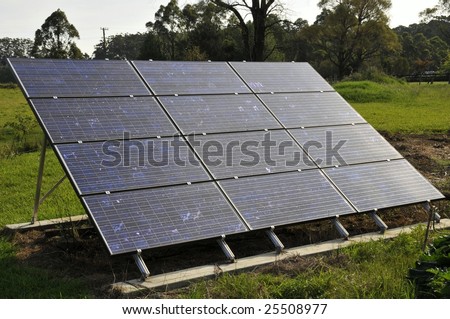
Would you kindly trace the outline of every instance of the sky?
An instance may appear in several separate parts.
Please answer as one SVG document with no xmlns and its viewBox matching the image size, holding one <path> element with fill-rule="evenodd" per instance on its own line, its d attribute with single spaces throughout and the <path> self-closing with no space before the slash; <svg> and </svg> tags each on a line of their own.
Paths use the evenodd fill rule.
<svg viewBox="0 0 450 319">
<path fill-rule="evenodd" d="M 170 0 L 110 0 L 106 1 L 78 0 L 0 0 L 0 38 L 6 37 L 15 38 L 27 38 L 34 39 L 34 33 L 44 22 L 46 18 L 59 8 L 66 13 L 68 20 L 79 30 L 80 38 L 75 41 L 82 52 L 92 54 L 95 44 L 99 43 L 102 37 L 102 28 L 107 28 L 106 36 L 123 33 L 146 32 L 145 23 L 154 20 L 154 14 L 161 5 L 166 5 Z M 432 7 L 437 4 L 439 0 L 392 0 L 392 7 L 389 13 L 391 27 L 395 27 L 420 22 L 419 13 L 426 8 Z M 298 18 L 306 19 L 311 25 L 320 11 L 317 6 L 318 0 L 281 0 L 287 9 L 287 18 L 293 22 Z M 185 4 L 198 2 L 193 0 L 177 0 L 181 9 Z"/>
</svg>

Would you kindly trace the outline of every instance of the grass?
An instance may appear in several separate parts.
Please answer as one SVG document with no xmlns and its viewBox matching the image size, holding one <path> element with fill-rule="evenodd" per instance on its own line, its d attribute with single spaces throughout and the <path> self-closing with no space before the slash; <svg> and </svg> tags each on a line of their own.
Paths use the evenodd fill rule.
<svg viewBox="0 0 450 319">
<path fill-rule="evenodd" d="M 184 298 L 273 298 L 294 299 L 325 298 L 367 298 L 377 299 L 394 298 L 399 299 L 415 297 L 415 287 L 406 277 L 409 268 L 413 268 L 421 253 L 421 249 L 424 233 L 424 227 L 419 227 L 409 234 L 402 234 L 396 238 L 386 241 L 375 241 L 353 245 L 349 247 L 332 252 L 328 256 L 314 257 L 302 268 L 298 268 L 293 270 L 288 267 L 289 271 L 284 271 L 285 264 L 281 263 L 275 265 L 272 269 L 236 275 L 225 274 L 216 280 L 207 281 L 192 285 L 187 291 L 178 296 Z M 280 273 L 274 275 L 278 268 Z"/>
<path fill-rule="evenodd" d="M 32 298 L 49 298 L 53 299 L 58 298 L 85 298 L 91 296 L 88 286 L 80 280 L 68 278 L 60 278 L 54 274 L 42 269 L 35 268 L 22 265 L 15 256 L 15 249 L 11 243 L 4 238 L 0 238 L 0 299 L 11 298 L 27 299 Z"/>
<path fill-rule="evenodd" d="M 383 84 L 366 81 L 360 81 L 358 82 L 342 82 L 335 85 L 335 89 L 371 124 L 378 130 L 391 133 L 424 134 L 435 133 L 444 134 L 448 134 L 450 130 L 450 85 L 446 83 L 436 83 L 432 85 L 412 83 L 414 84 L 398 83 Z"/>
</svg>

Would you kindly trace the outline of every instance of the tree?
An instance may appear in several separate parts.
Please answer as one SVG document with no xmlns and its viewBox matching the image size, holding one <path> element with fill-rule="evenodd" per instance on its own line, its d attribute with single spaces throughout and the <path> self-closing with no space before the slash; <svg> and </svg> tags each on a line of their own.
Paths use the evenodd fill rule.
<svg viewBox="0 0 450 319">
<path fill-rule="evenodd" d="M 113 35 L 108 37 L 106 43 L 103 43 L 103 40 L 95 46 L 94 57 L 96 59 L 127 59 L 131 60 L 140 58 L 143 45 L 146 38 L 146 34 L 136 33 L 138 34 L 123 34 Z M 105 53 L 105 46 L 106 48 L 106 56 Z"/>
<path fill-rule="evenodd" d="M 423 20 L 428 20 L 434 18 L 438 18 L 440 17 L 449 20 L 449 17 L 444 17 L 448 14 L 450 14 L 450 0 L 439 0 L 438 4 L 431 8 L 427 8 L 419 14 L 425 19 Z"/>
<path fill-rule="evenodd" d="M 364 63 L 380 57 L 381 52 L 394 52 L 401 49 L 397 36 L 388 26 L 388 18 L 385 13 L 391 6 L 391 0 L 320 0 L 319 7 L 323 10 L 315 23 L 304 31 L 318 54 L 318 60 L 325 58 L 335 66 L 338 79 L 360 70 Z"/>
<path fill-rule="evenodd" d="M 266 36 L 269 29 L 281 21 L 277 19 L 269 22 L 269 16 L 282 8 L 281 4 L 277 1 L 273 0 L 252 0 L 250 5 L 247 0 L 236 1 L 232 0 L 222 1 L 224 0 L 211 0 L 211 2 L 233 13 L 237 19 L 242 33 L 243 44 L 244 48 L 244 53 L 247 59 L 251 61 L 263 61 L 267 58 L 267 54 L 265 54 Z M 251 13 L 252 19 L 252 23 L 250 24 L 245 21 L 244 17 L 241 13 L 242 11 Z M 251 41 L 251 36 L 253 33 L 253 41 Z M 273 51 L 271 48 L 269 51 Z"/>
<path fill-rule="evenodd" d="M 74 25 L 70 24 L 65 13 L 59 9 L 58 9 L 47 18 L 41 28 L 36 31 L 35 34 L 34 46 L 31 54 L 36 57 L 55 58 L 73 58 L 78 59 L 83 58 L 83 55 L 72 39 L 80 37 L 78 32 Z"/>
<path fill-rule="evenodd" d="M 180 35 L 183 33 L 181 19 L 182 14 L 177 0 L 170 0 L 166 7 L 161 5 L 159 9 L 155 14 L 155 22 L 150 22 L 146 23 L 146 27 L 150 30 L 152 30 L 160 37 L 162 46 L 162 51 L 170 60 L 180 59 Z"/>
<path fill-rule="evenodd" d="M 6 37 L 4 38 L 0 38 L 0 60 L 2 64 L 6 63 L 6 58 L 11 57 L 29 57 L 33 46 L 33 41 L 29 39 L 23 38 L 12 38 Z"/>
</svg>

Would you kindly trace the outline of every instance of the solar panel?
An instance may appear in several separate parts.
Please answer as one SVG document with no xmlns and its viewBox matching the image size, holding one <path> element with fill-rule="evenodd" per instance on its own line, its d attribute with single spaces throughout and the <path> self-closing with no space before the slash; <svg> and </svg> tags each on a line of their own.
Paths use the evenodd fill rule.
<svg viewBox="0 0 450 319">
<path fill-rule="evenodd" d="M 334 91 L 332 87 L 307 63 L 291 63 L 269 62 L 254 62 L 250 63 L 244 62 L 230 62 L 231 66 L 234 68 L 247 84 L 255 93 L 286 92 Z"/>
<path fill-rule="evenodd" d="M 106 192 L 170 185 L 209 180 L 208 176 L 185 143 L 177 138 L 163 138 L 157 139 L 114 141 L 73 144 L 63 144 L 55 146 L 57 151 L 63 160 L 81 195 Z"/>
<path fill-rule="evenodd" d="M 250 92 L 243 82 L 239 79 L 226 62 L 192 62 L 170 61 L 133 61 L 134 64 L 148 84 L 157 95 L 192 94 L 212 94 L 235 93 L 248 93 Z"/>
<path fill-rule="evenodd" d="M 235 212 L 219 191 L 216 185 L 212 182 L 204 183 L 118 193 L 106 195 L 96 195 L 84 197 L 84 202 L 91 213 L 100 231 L 109 250 L 112 255 L 146 249 L 211 238 L 232 234 L 245 232 L 247 229 Z"/>
<path fill-rule="evenodd" d="M 286 128 L 292 128 L 338 125 L 342 124 L 363 123 L 367 123 L 337 92 L 309 92 L 307 93 L 259 94 L 259 96 Z"/>
<path fill-rule="evenodd" d="M 162 103 L 179 126 L 184 134 L 201 133 L 226 132 L 276 128 L 282 128 L 273 117 L 259 101 L 254 95 L 233 95 L 225 97 L 221 95 L 204 95 L 202 96 L 173 96 L 159 97 Z"/>
<path fill-rule="evenodd" d="M 162 136 L 171 136 L 178 133 L 153 97 L 116 97 L 114 98 L 79 98 L 51 99 L 32 99 L 30 103 L 40 118 L 53 143 L 74 142 L 81 141 L 119 139 L 124 138 L 124 133 L 130 138 L 144 138 Z"/>
<path fill-rule="evenodd" d="M 16 74 L 22 85 L 27 97 L 31 98 L 40 97 L 90 97 L 113 96 L 149 95 L 150 93 L 127 61 L 79 60 L 49 59 L 31 59 L 13 58 L 9 59 L 11 67 Z"/>
<path fill-rule="evenodd" d="M 396 161 L 372 163 L 334 168 L 325 169 L 326 173 L 337 186 L 350 200 L 360 212 L 367 212 L 376 209 L 386 208 L 423 202 L 430 200 L 444 199 L 444 196 L 439 192 L 405 160 L 394 160 Z"/>
<path fill-rule="evenodd" d="M 445 198 L 346 103 L 308 63 L 181 62 L 165 61 L 122 61 L 27 59 L 8 59 L 12 69 L 64 168 L 111 254 L 134 253 L 140 249 L 148 249 L 249 231 L 355 213 L 354 206 L 360 212 Z M 330 152 L 340 156 L 346 165 L 334 167 L 339 162 L 336 157 L 319 165 L 310 162 L 303 149 L 307 149 L 311 157 L 327 159 Z"/>
<path fill-rule="evenodd" d="M 195 149 L 216 178 L 226 178 L 238 176 L 243 176 L 274 173 L 302 169 L 314 168 L 316 167 L 313 163 L 308 161 L 304 152 L 285 131 L 278 130 L 266 132 L 264 131 L 255 132 L 233 133 L 190 137 L 189 142 L 195 145 Z"/>
<path fill-rule="evenodd" d="M 377 131 L 367 124 L 356 125 L 299 129 L 290 130 L 292 134 L 320 167 L 328 167 L 338 165 L 346 165 L 359 163 L 381 161 L 391 159 L 403 158 Z"/>
<path fill-rule="evenodd" d="M 274 226 L 291 224 L 354 213 L 353 209 L 337 192 L 319 170 L 310 170 L 299 172 L 294 172 L 229 180 L 224 180 L 219 182 L 250 226 L 254 229 L 260 229 Z"/>
</svg>

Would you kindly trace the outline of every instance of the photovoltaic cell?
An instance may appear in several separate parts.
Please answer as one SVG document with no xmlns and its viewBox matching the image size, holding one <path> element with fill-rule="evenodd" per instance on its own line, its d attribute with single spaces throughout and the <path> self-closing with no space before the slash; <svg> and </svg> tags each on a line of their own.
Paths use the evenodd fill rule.
<svg viewBox="0 0 450 319">
<path fill-rule="evenodd" d="M 445 197 L 439 192 L 419 173 L 405 160 L 394 160 L 396 161 L 372 163 L 334 168 L 325 169 L 326 173 L 337 186 L 349 199 L 355 206 L 359 212 L 366 212 L 378 209 L 418 203 L 433 200 L 442 199 Z"/>
<path fill-rule="evenodd" d="M 81 195 L 106 192 L 170 185 L 209 180 L 208 176 L 185 143 L 177 138 L 163 138 L 159 139 L 134 140 L 99 142 L 76 144 L 59 144 L 56 148 L 79 189 Z"/>
<path fill-rule="evenodd" d="M 157 95 L 192 94 L 212 94 L 235 93 L 249 93 L 250 91 L 240 79 L 236 75 L 226 62 L 193 62 L 171 61 L 132 61 L 153 91 Z"/>
<path fill-rule="evenodd" d="M 115 61 L 93 60 L 38 59 L 32 59 L 12 58 L 9 59 L 11 66 L 19 79 L 26 93 L 28 98 L 43 97 L 90 97 L 113 96 L 145 95 L 149 95 L 150 93 L 127 61 L 113 60 Z"/>
<path fill-rule="evenodd" d="M 319 219 L 354 213 L 353 209 L 337 192 L 319 170 L 309 170 L 300 172 L 292 172 L 280 174 L 242 178 L 235 180 L 224 180 L 219 182 L 250 226 L 254 229 L 268 228 L 272 226 L 285 225 Z"/>
<path fill-rule="evenodd" d="M 307 93 L 259 94 L 259 96 L 285 127 L 291 128 L 338 125 L 342 124 L 363 123 L 367 122 L 336 92 L 309 92 Z"/>
<path fill-rule="evenodd" d="M 114 98 L 79 98 L 51 99 L 32 99 L 31 103 L 48 132 L 53 143 L 118 139 L 123 139 L 125 133 L 130 138 L 146 138 L 160 136 L 172 136 L 178 133 L 153 97 L 116 97 Z"/>
<path fill-rule="evenodd" d="M 227 132 L 277 128 L 282 128 L 279 124 L 254 95 L 232 95 L 228 96 L 216 95 L 204 95 L 202 96 L 171 96 L 159 97 L 162 103 L 179 126 L 184 134 L 199 133 Z"/>
<path fill-rule="evenodd" d="M 278 130 L 266 132 L 262 131 L 256 132 L 234 133 L 189 137 L 188 142 L 195 146 L 195 149 L 216 178 L 225 178 L 274 173 L 286 171 L 294 171 L 300 169 L 317 168 L 314 164 L 307 161 L 306 156 L 302 150 L 285 131 Z"/>
<path fill-rule="evenodd" d="M 290 130 L 292 134 L 297 140 L 311 156 L 314 161 L 321 167 L 328 167 L 338 165 L 345 165 L 368 162 L 383 161 L 390 159 L 398 159 L 402 157 L 379 133 L 368 124 L 355 125 L 300 129 Z"/>
<path fill-rule="evenodd" d="M 138 249 L 146 249 L 211 238 L 232 234 L 246 232 L 247 228 L 237 216 L 235 212 L 213 182 L 199 184 L 172 186 L 165 188 L 141 190 L 103 195 L 88 196 L 83 199 L 92 215 L 112 255 L 130 252 L 134 252 Z"/>
<path fill-rule="evenodd" d="M 232 66 L 255 93 L 286 92 L 330 91 L 334 91 L 332 87 L 307 63 L 291 63 L 269 62 L 229 62 Z"/>
</svg>

